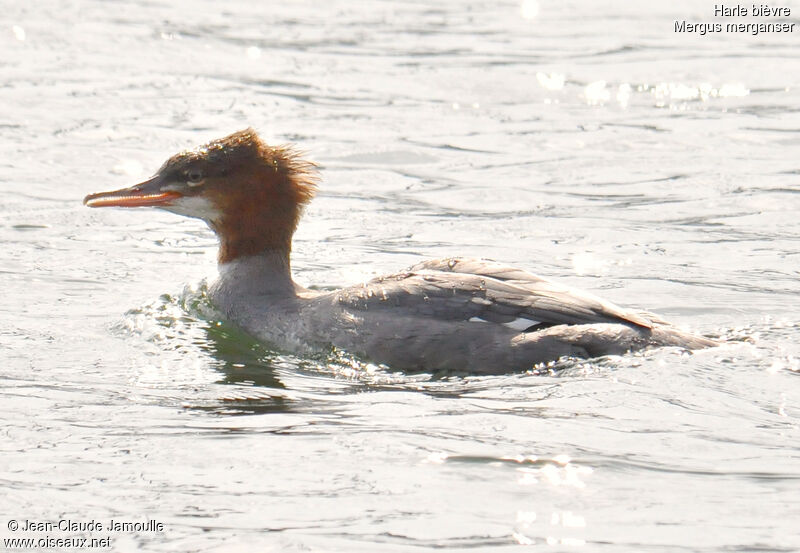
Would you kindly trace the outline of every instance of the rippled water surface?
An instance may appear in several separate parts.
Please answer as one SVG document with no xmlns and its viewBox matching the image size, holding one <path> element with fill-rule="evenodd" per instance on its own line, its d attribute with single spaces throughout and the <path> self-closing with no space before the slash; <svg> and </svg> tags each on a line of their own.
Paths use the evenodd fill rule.
<svg viewBox="0 0 800 553">
<path fill-rule="evenodd" d="M 641 3 L 600 1 L 448 2 L 78 2 L 5 2 L 0 27 L 0 396 L 0 537 L 111 537 L 113 551 L 512 551 L 795 551 L 800 549 L 800 257 L 800 191 L 799 35 L 675 34 L 674 20 L 713 21 L 713 2 Z M 204 292 L 215 271 L 215 239 L 200 222 L 152 210 L 88 210 L 80 204 L 85 193 L 129 185 L 153 173 L 168 155 L 250 125 L 273 143 L 294 142 L 322 167 L 324 182 L 295 239 L 293 265 L 298 282 L 319 287 L 343 286 L 438 255 L 481 256 L 515 264 L 630 306 L 650 309 L 699 332 L 728 340 L 722 347 L 690 354 L 671 349 L 590 361 L 564 361 L 537 373 L 484 377 L 398 373 L 339 355 L 300 358 L 270 350 L 219 319 Z M 158 521 L 163 531 L 11 531 L 10 521 Z"/>
</svg>

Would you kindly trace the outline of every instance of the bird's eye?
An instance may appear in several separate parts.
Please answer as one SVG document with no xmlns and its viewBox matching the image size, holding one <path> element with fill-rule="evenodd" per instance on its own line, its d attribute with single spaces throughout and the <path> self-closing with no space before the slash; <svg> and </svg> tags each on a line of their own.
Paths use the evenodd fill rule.
<svg viewBox="0 0 800 553">
<path fill-rule="evenodd" d="M 187 184 L 191 186 L 197 186 L 203 183 L 204 177 L 203 173 L 199 168 L 194 168 L 187 171 L 185 175 Z"/>
</svg>

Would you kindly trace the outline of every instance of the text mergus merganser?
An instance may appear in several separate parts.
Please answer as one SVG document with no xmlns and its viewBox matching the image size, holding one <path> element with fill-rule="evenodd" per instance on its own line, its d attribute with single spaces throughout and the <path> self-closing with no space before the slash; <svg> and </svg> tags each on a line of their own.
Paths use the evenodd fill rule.
<svg viewBox="0 0 800 553">
<path fill-rule="evenodd" d="M 291 148 L 267 146 L 251 128 L 170 157 L 153 177 L 130 188 L 88 195 L 83 202 L 90 207 L 155 207 L 204 220 L 219 238 L 219 279 L 208 289 L 211 302 L 230 320 L 254 336 L 284 350 L 300 353 L 336 348 L 399 369 L 448 369 L 475 373 L 523 370 L 564 356 L 589 357 L 623 353 L 649 346 L 676 346 L 693 349 L 717 345 L 711 339 L 681 331 L 652 313 L 626 309 L 584 292 L 562 286 L 522 270 L 487 260 L 460 258 L 424 261 L 402 272 L 331 292 L 309 291 L 293 281 L 290 268 L 291 241 L 304 207 L 312 198 L 316 188 L 316 166 L 301 159 Z"/>
</svg>

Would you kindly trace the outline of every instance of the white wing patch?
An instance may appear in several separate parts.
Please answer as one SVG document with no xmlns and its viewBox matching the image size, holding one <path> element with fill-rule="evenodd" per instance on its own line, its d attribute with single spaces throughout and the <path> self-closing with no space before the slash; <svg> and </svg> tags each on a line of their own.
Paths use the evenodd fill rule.
<svg viewBox="0 0 800 553">
<path fill-rule="evenodd" d="M 537 324 L 542 322 L 534 320 L 525 318 L 518 318 L 511 321 L 502 324 L 508 328 L 519 331 L 523 331 Z M 473 317 L 468 320 L 468 322 L 475 322 L 488 323 L 491 322 L 479 317 Z"/>
</svg>

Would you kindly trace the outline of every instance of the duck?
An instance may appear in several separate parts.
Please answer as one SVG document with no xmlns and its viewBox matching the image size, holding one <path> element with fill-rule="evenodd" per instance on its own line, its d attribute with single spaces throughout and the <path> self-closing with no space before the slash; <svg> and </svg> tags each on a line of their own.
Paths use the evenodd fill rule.
<svg viewBox="0 0 800 553">
<path fill-rule="evenodd" d="M 273 348 L 299 355 L 338 350 L 368 362 L 403 371 L 452 371 L 473 374 L 492 374 L 531 370 L 564 358 L 588 358 L 625 354 L 645 348 L 671 346 L 691 350 L 716 346 L 715 340 L 680 329 L 649 311 L 624 308 L 592 294 L 562 285 L 505 263 L 470 257 L 424 260 L 407 269 L 344 288 L 326 291 L 307 289 L 294 281 L 291 269 L 292 239 L 306 205 L 313 199 L 319 183 L 318 168 L 290 145 L 270 146 L 251 127 L 169 157 L 151 178 L 127 188 L 87 195 L 83 203 L 90 208 L 113 207 L 130 208 L 153 207 L 204 221 L 218 238 L 218 278 L 208 288 L 208 298 L 225 319 Z"/>
</svg>

